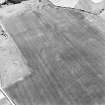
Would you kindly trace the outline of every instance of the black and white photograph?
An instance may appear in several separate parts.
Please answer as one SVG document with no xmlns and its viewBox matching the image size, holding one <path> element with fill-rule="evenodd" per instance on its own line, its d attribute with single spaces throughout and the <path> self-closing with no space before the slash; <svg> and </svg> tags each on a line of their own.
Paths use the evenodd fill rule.
<svg viewBox="0 0 105 105">
<path fill-rule="evenodd" d="M 0 0 L 0 105 L 105 105 L 105 0 Z"/>
</svg>

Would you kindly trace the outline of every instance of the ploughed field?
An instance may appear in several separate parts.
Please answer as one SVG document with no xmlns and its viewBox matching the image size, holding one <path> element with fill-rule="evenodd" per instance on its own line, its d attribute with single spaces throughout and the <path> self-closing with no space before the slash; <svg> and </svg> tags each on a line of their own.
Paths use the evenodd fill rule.
<svg viewBox="0 0 105 105">
<path fill-rule="evenodd" d="M 51 4 L 42 7 L 36 10 L 33 9 L 15 16 L 11 16 L 11 17 L 2 21 L 2 23 L 9 34 L 10 34 L 26 60 L 27 65 L 31 74 L 27 76 L 22 80 L 18 81 L 14 84 L 4 89 L 6 92 L 17 105 L 95 105 L 96 103 L 100 105 L 104 103 L 105 99 L 105 44 L 104 33 L 100 32 L 97 28 L 93 27 L 85 18 L 83 13 L 79 11 L 71 9 L 65 8 L 60 8 L 56 7 Z"/>
</svg>

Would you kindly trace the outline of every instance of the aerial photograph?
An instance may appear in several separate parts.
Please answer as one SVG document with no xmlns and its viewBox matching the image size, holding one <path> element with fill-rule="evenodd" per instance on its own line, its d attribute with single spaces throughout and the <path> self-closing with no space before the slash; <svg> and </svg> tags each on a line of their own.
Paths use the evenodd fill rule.
<svg viewBox="0 0 105 105">
<path fill-rule="evenodd" d="M 105 0 L 0 0 L 0 105 L 105 105 Z"/>
</svg>

